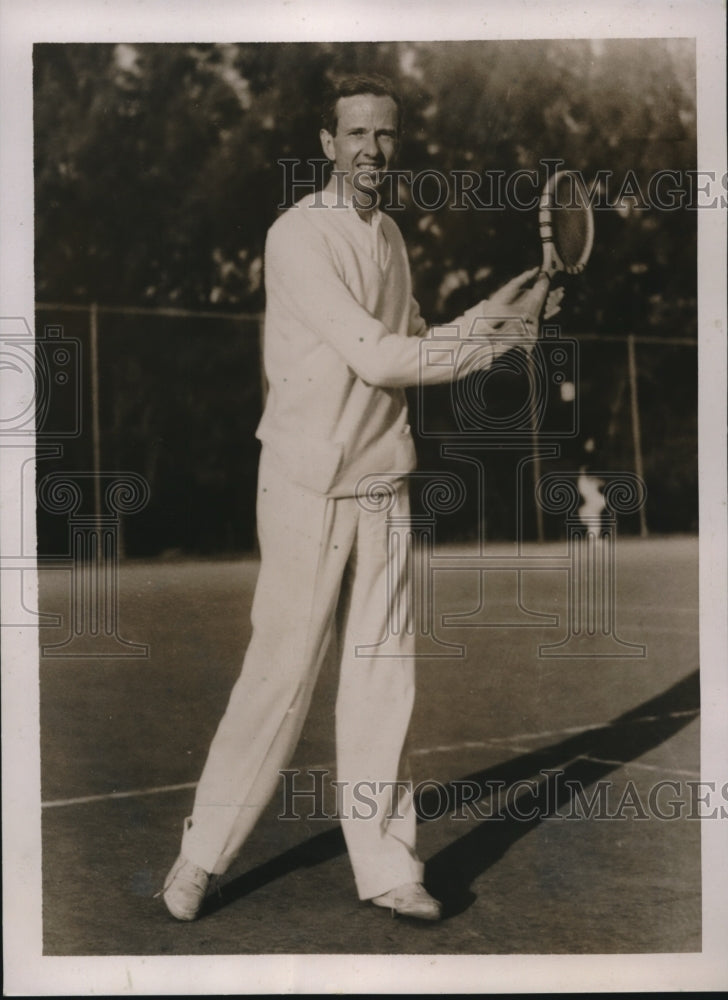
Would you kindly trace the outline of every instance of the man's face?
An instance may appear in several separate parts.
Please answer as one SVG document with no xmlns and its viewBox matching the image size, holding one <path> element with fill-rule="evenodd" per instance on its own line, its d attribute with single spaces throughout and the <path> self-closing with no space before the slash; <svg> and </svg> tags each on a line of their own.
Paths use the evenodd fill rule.
<svg viewBox="0 0 728 1000">
<path fill-rule="evenodd" d="M 334 162 L 334 169 L 342 173 L 345 186 L 345 192 L 350 198 L 357 190 L 377 188 L 383 183 L 385 173 L 392 164 L 398 147 L 398 109 L 393 99 L 388 96 L 378 96 L 370 94 L 362 94 L 338 99 L 337 104 L 338 120 L 336 134 L 332 135 L 326 130 L 321 130 L 320 137 L 325 155 Z M 354 179 L 358 175 L 356 185 Z"/>
</svg>

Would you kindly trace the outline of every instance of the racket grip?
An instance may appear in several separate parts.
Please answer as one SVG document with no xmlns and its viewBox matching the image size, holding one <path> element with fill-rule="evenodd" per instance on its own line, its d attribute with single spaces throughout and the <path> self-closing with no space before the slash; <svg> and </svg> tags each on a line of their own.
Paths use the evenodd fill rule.
<svg viewBox="0 0 728 1000">
<path fill-rule="evenodd" d="M 548 295 L 551 283 L 550 275 L 546 271 L 541 271 L 536 278 L 533 287 L 523 295 L 524 315 L 526 322 L 538 323 Z"/>
</svg>

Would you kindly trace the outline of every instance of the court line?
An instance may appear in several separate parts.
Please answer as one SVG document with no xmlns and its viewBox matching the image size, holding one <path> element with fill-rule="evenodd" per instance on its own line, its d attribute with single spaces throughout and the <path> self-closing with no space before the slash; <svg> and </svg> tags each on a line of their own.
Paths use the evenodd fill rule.
<svg viewBox="0 0 728 1000">
<path fill-rule="evenodd" d="M 49 800 L 41 803 L 41 808 L 51 808 L 85 804 L 103 801 L 151 795 L 181 790 L 194 789 L 197 785 L 197 781 L 178 784 L 152 787 L 148 788 L 98 794 L 65 799 Z"/>
<path fill-rule="evenodd" d="M 572 727 L 565 727 L 560 729 L 530 733 L 515 734 L 501 737 L 492 737 L 489 742 L 507 742 L 511 740 L 536 739 L 557 736 L 565 734 L 572 735 L 599 729 L 617 727 L 625 724 L 642 723 L 651 723 L 665 719 L 683 718 L 689 716 L 697 717 L 700 709 L 676 710 L 662 715 L 649 715 L 641 716 L 621 722 L 614 720 L 608 723 L 598 723 Z"/>
<path fill-rule="evenodd" d="M 654 765 L 632 760 L 627 761 L 597 757 L 589 755 L 576 755 L 569 763 L 577 760 L 586 762 L 626 768 L 630 767 L 645 771 L 656 773 L 666 773 L 666 767 L 658 765 Z M 699 772 L 687 770 L 671 768 L 668 774 L 695 779 L 701 778 Z M 532 752 L 532 748 L 510 744 L 509 749 L 524 753 Z"/>
<path fill-rule="evenodd" d="M 576 735 L 587 732 L 622 725 L 618 722 L 610 722 L 531 733 L 515 734 L 505 737 L 496 737 L 482 741 L 464 741 L 458 744 L 416 748 L 409 751 L 409 756 L 423 757 L 438 753 L 449 753 L 473 749 L 507 748 L 522 753 L 534 753 L 534 747 L 518 745 L 518 741 L 530 740 L 563 735 Z M 197 781 L 177 784 L 159 786 L 63 799 L 49 800 L 41 803 L 41 808 L 55 808 L 160 794 L 197 788 Z M 656 772 L 665 771 L 664 767 L 632 761 L 611 760 L 580 754 L 577 759 L 613 766 L 629 766 L 644 770 Z M 694 709 L 673 712 L 658 716 L 643 716 L 629 721 L 629 723 L 648 723 L 664 719 L 690 716 L 697 717 L 700 710 Z M 308 771 L 320 770 L 333 771 L 335 764 L 329 763 L 309 765 Z M 669 773 L 682 776 L 700 778 L 699 772 L 671 769 Z"/>
</svg>

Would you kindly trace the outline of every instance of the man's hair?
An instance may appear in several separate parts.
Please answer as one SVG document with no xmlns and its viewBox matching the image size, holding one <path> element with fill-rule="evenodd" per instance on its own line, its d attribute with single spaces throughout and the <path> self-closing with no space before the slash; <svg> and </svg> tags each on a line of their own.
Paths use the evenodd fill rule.
<svg viewBox="0 0 728 1000">
<path fill-rule="evenodd" d="M 322 125 L 331 135 L 335 135 L 338 125 L 337 104 L 340 98 L 349 97 L 366 94 L 390 97 L 396 104 L 398 115 L 398 132 L 402 129 L 402 100 L 391 82 L 387 78 L 377 75 L 358 74 L 339 77 L 330 82 L 323 101 L 321 116 Z"/>
</svg>

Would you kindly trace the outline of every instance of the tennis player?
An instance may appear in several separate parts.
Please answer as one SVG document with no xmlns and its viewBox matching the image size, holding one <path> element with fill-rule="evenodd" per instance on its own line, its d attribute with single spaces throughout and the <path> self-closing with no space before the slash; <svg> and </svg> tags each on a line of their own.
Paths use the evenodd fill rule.
<svg viewBox="0 0 728 1000">
<path fill-rule="evenodd" d="M 388 567 L 387 516 L 409 517 L 407 475 L 415 466 L 415 451 L 408 423 L 405 386 L 451 381 L 461 369 L 485 368 L 515 344 L 531 351 L 537 325 L 518 308 L 537 269 L 522 274 L 439 330 L 428 329 L 412 296 L 410 272 L 403 239 L 394 221 L 380 210 L 376 194 L 396 156 L 400 134 L 400 100 L 387 80 L 352 76 L 337 83 L 327 102 L 319 138 L 334 169 L 325 191 L 305 197 L 276 220 L 268 234 L 265 259 L 266 301 L 264 362 L 270 390 L 257 434 L 262 442 L 257 500 L 261 565 L 252 611 L 253 632 L 242 670 L 209 751 L 190 816 L 185 821 L 180 853 L 161 891 L 169 912 L 180 921 L 197 917 L 212 876 L 229 868 L 271 797 L 298 741 L 322 659 L 331 642 L 337 642 L 340 672 L 335 711 L 337 773 L 341 821 L 359 898 L 407 917 L 438 920 L 442 908 L 423 886 L 423 866 L 415 846 L 416 815 L 406 770 L 405 743 L 414 697 L 415 647 L 413 629 L 396 629 L 397 656 L 361 655 L 361 648 L 392 640 L 391 616 L 408 614 L 410 587 L 407 569 Z M 356 498 L 361 479 L 375 472 L 391 483 L 393 508 L 375 512 Z M 363 809 L 356 790 L 365 786 L 369 805 Z M 421 349 L 428 338 L 442 350 L 438 353 Z M 457 365 L 436 363 L 450 351 Z"/>
</svg>

